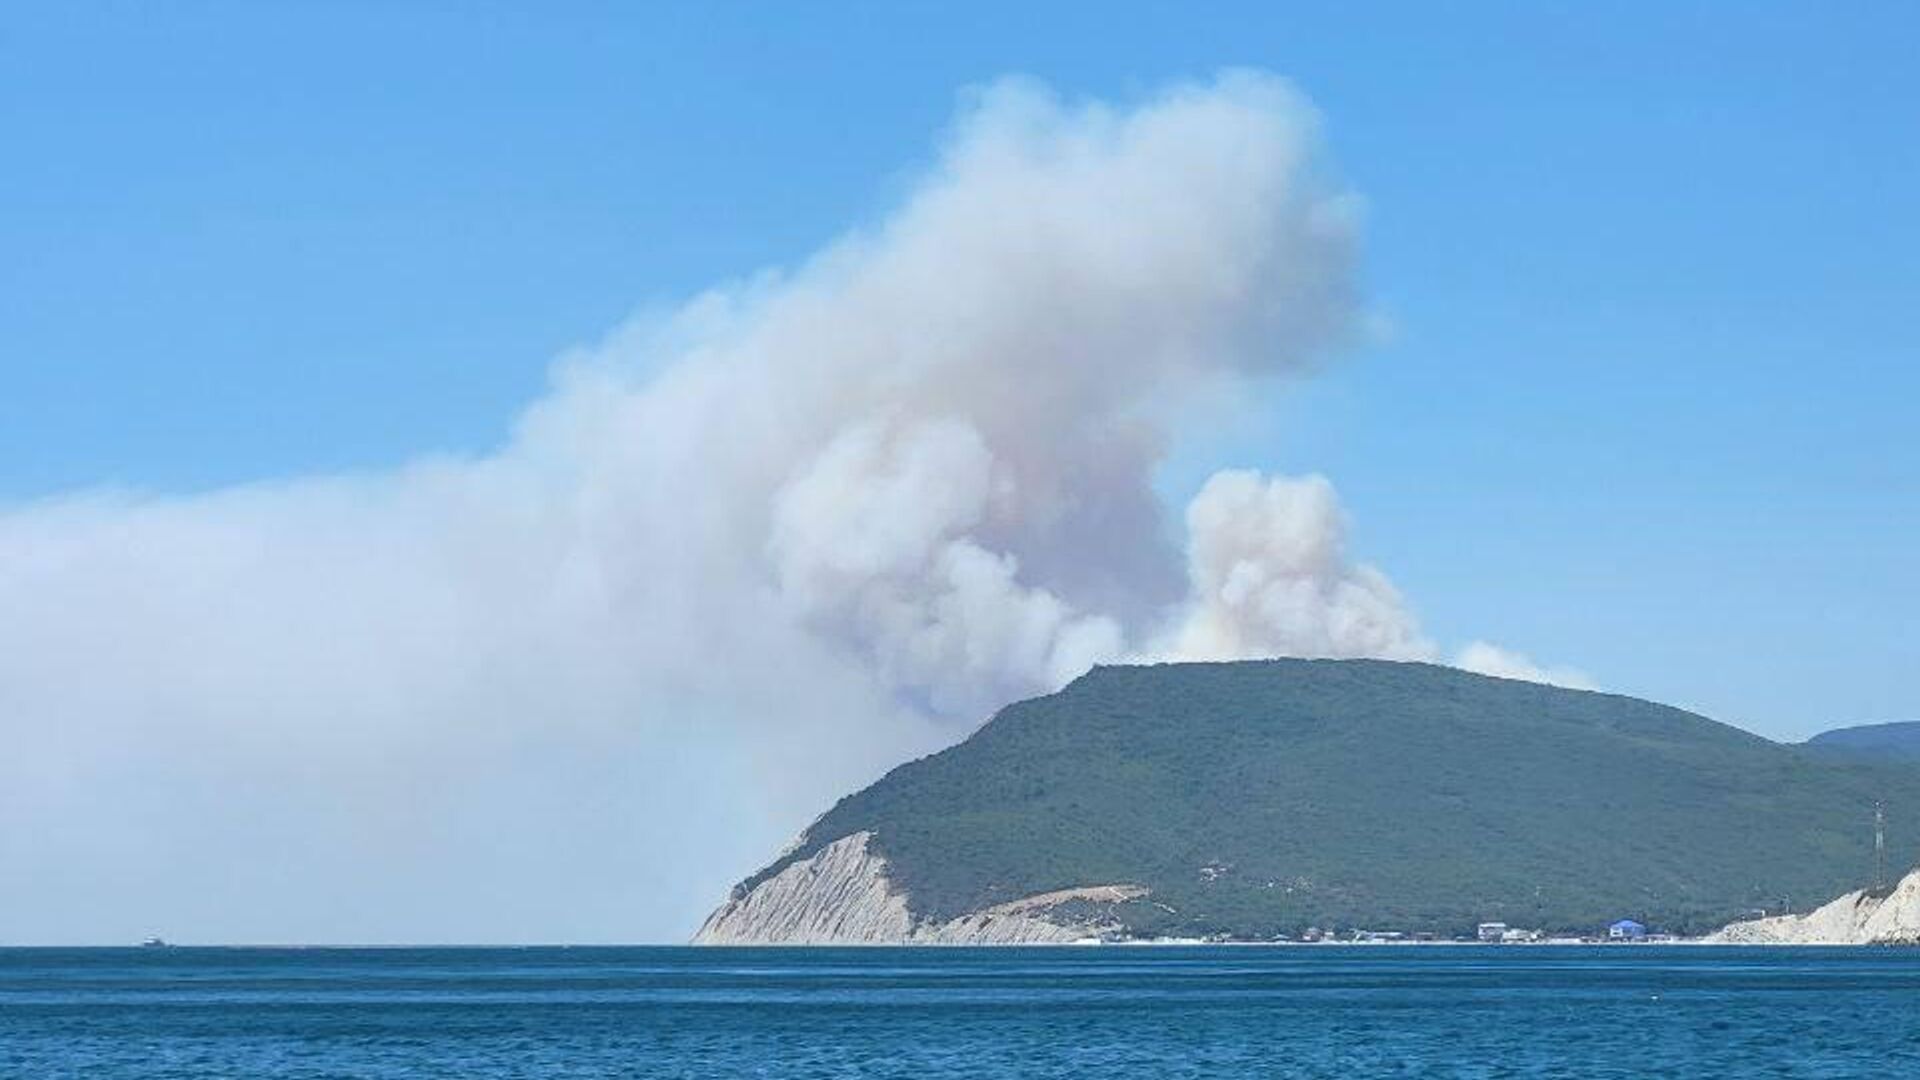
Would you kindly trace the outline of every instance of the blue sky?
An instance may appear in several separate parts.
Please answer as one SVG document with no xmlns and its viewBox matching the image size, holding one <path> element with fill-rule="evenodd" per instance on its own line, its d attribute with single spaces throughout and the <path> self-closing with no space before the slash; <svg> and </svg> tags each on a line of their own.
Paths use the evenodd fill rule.
<svg viewBox="0 0 1920 1080">
<path fill-rule="evenodd" d="M 1774 735 L 1797 735 L 1840 723 L 1920 717 L 1920 601 L 1911 540 L 1920 530 L 1920 444 L 1909 417 L 1920 392 L 1912 302 L 1920 277 L 1920 75 L 1910 57 L 1920 18 L 1909 5 L 1396 5 L 1133 5 L 566 6 L 194 3 L 155 14 L 136 5 L 54 5 L 8 15 L 0 45 L 0 500 L 21 502 L 102 484 L 173 493 L 494 447 L 564 348 L 596 339 L 634 310 L 795 259 L 893 205 L 968 86 L 1011 72 L 1039 77 L 1065 93 L 1125 99 L 1170 80 L 1248 64 L 1291 78 L 1324 114 L 1333 162 L 1368 202 L 1365 282 L 1392 335 L 1272 402 L 1272 424 L 1180 451 L 1162 483 L 1183 494 L 1219 463 L 1326 473 L 1341 489 L 1361 551 L 1391 574 L 1439 638 L 1487 637 L 1591 672 L 1603 686 L 1688 705 Z"/>
</svg>

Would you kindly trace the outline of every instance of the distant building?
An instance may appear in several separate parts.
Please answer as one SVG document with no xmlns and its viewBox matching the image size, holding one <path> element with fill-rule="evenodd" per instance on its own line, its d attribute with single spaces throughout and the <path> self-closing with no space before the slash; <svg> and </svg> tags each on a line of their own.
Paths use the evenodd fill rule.
<svg viewBox="0 0 1920 1080">
<path fill-rule="evenodd" d="M 1607 930 L 1607 938 L 1611 941 L 1640 941 L 1647 937 L 1647 928 L 1640 922 L 1629 919 L 1622 919 L 1611 924 Z"/>
<path fill-rule="evenodd" d="M 1480 942 L 1498 942 L 1502 940 L 1509 928 L 1504 922 L 1485 922 L 1478 924 L 1476 937 Z"/>
</svg>

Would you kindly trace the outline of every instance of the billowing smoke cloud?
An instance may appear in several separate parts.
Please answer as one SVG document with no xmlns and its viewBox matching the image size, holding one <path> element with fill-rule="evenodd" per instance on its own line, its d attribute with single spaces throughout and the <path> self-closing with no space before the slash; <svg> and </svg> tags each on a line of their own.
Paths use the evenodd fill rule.
<svg viewBox="0 0 1920 1080">
<path fill-rule="evenodd" d="M 1280 655 L 1430 659 L 1434 651 L 1388 579 L 1373 567 L 1351 563 L 1346 551 L 1345 522 L 1332 487 L 1323 477 L 1265 479 L 1250 470 L 1225 470 L 1209 479 L 1187 509 L 1192 603 L 1171 649 L 1174 657 L 1235 659 Z"/>
<path fill-rule="evenodd" d="M 1480 674 L 1591 689 L 1591 678 L 1572 668 L 1542 668 L 1524 655 L 1479 640 L 1448 657 L 1420 631 L 1415 617 L 1385 575 L 1374 567 L 1353 561 L 1347 552 L 1346 521 L 1331 485 L 1323 476 L 1266 478 L 1253 471 L 1228 469 L 1212 475 L 1187 507 L 1189 597 L 1182 618 L 1170 628 L 1156 656 L 1174 660 L 1239 659 L 1273 656 L 1360 657 L 1445 662 Z"/>
<path fill-rule="evenodd" d="M 954 740 L 998 703 L 1057 686 L 1099 660 L 1304 655 L 1428 658 L 1439 655 L 1383 574 L 1350 558 L 1331 485 L 1228 470 L 1209 480 L 1185 512 L 1185 541 L 1153 490 L 1154 472 L 1173 438 L 1231 390 L 1311 370 L 1355 324 L 1356 205 L 1318 166 L 1313 114 L 1278 81 L 1237 73 L 1126 109 L 1063 102 L 1025 82 L 997 84 L 970 102 L 929 174 L 896 212 L 796 269 L 713 292 L 566 359 L 501 451 L 477 460 L 426 460 L 383 475 L 278 482 L 191 497 L 86 494 L 0 512 L 0 866 L 0 932 L 32 940 L 121 939 L 152 931 L 219 940 L 670 939 L 814 812 L 897 761 Z M 1476 644 L 1459 662 L 1503 674 L 1548 678 L 1514 655 Z"/>
</svg>

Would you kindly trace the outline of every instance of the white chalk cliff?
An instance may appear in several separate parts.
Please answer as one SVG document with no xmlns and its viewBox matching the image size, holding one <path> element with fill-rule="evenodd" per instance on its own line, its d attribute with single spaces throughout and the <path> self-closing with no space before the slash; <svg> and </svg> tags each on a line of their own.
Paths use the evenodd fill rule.
<svg viewBox="0 0 1920 1080">
<path fill-rule="evenodd" d="M 890 879 L 885 859 L 870 850 L 871 832 L 862 831 L 831 842 L 807 859 L 796 861 L 750 889 L 739 889 L 709 917 L 694 938 L 694 944 L 823 945 L 876 944 L 1009 944 L 1066 943 L 1116 930 L 1116 923 L 1059 916 L 1057 909 L 1071 901 L 1117 903 L 1143 896 L 1146 890 L 1130 885 L 1101 885 L 1058 890 L 984 908 L 947 921 L 924 920 L 912 914 L 906 893 Z"/>
<path fill-rule="evenodd" d="M 1806 914 L 1769 917 L 1733 923 L 1705 939 L 1709 943 L 1773 945 L 1920 944 L 1920 869 L 1915 869 L 1885 894 L 1863 889 L 1850 892 Z"/>
</svg>

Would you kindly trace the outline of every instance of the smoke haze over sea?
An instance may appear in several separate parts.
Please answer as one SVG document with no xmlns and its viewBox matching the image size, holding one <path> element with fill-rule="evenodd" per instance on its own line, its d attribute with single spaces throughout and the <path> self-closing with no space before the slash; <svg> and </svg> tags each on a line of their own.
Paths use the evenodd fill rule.
<svg viewBox="0 0 1920 1080">
<path fill-rule="evenodd" d="M 1323 157 L 1313 108 L 1275 77 L 1233 71 L 1121 104 L 1061 99 L 1039 83 L 1008 79 L 971 92 L 929 166 L 892 211 L 788 270 L 767 271 L 643 315 L 555 364 L 550 389 L 522 412 L 506 445 L 483 457 L 423 458 L 389 471 L 265 482 L 185 497 L 91 490 L 0 511 L 0 848 L 9 873 L 34 885 L 0 894 L 0 927 L 29 941 L 126 940 L 151 932 L 239 941 L 513 941 L 537 924 L 548 940 L 673 939 L 810 816 L 899 761 L 950 744 L 1002 703 L 1054 689 L 1098 662 L 1290 655 L 1444 660 L 1499 676 L 1585 682 L 1484 642 L 1435 642 L 1384 571 L 1355 557 L 1334 485 L 1325 477 L 1269 475 L 1228 460 L 1182 505 L 1166 504 L 1156 473 L 1185 435 L 1225 421 L 1274 381 L 1306 378 L 1369 331 L 1357 278 L 1362 206 Z"/>
</svg>

